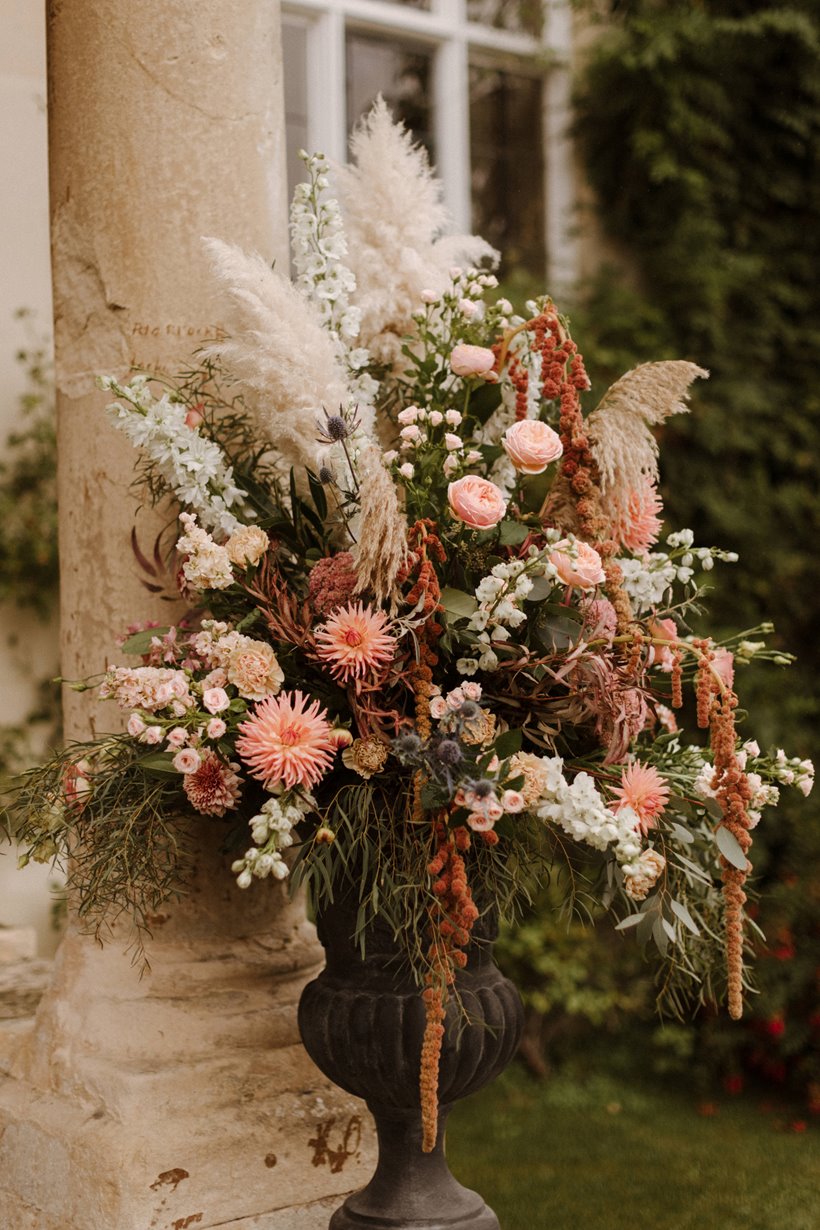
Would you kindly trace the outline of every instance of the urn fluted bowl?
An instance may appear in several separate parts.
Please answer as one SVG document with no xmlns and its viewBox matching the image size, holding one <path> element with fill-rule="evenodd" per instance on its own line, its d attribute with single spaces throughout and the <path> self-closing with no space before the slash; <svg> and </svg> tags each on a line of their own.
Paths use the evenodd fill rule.
<svg viewBox="0 0 820 1230">
<path fill-rule="evenodd" d="M 467 955 L 467 966 L 457 974 L 457 992 L 448 1005 L 439 1077 L 439 1136 L 433 1153 L 423 1154 L 419 1083 L 420 1061 L 426 1018 L 420 992 L 386 924 L 378 921 L 368 930 L 364 958 L 354 939 L 357 904 L 349 894 L 323 910 L 316 923 L 326 954 L 326 968 L 304 989 L 299 1008 L 299 1025 L 305 1048 L 318 1067 L 341 1088 L 364 1099 L 375 1119 L 380 1147 L 376 1172 L 367 1187 L 351 1196 L 330 1220 L 332 1230 L 499 1230 L 499 1221 L 480 1196 L 459 1184 L 448 1170 L 443 1147 L 444 1124 L 452 1103 L 483 1087 L 503 1070 L 514 1054 L 520 1038 L 523 1016 L 519 993 L 493 962 L 492 943 L 497 933 L 494 915 L 488 912 L 477 921 Z"/>
</svg>

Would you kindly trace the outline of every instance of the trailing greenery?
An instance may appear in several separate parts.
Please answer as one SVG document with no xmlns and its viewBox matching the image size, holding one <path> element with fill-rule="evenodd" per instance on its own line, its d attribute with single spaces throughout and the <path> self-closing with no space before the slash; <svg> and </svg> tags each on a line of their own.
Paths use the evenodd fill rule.
<svg viewBox="0 0 820 1230">
<path fill-rule="evenodd" d="M 752 0 L 705 0 L 697 5 L 659 0 L 632 0 L 615 5 L 576 90 L 577 133 L 588 177 L 597 192 L 601 224 L 625 267 L 601 272 L 573 316 L 587 340 L 586 357 L 597 390 L 628 367 L 652 357 L 685 357 L 711 369 L 711 380 L 694 391 L 692 414 L 672 421 L 664 436 L 669 520 L 692 527 L 698 541 L 714 541 L 739 553 L 744 569 L 716 581 L 709 608 L 722 626 L 752 625 L 771 615 L 779 643 L 797 649 L 799 661 L 786 686 L 778 671 L 748 666 L 741 689 L 764 737 L 781 741 L 799 755 L 811 754 L 818 715 L 820 648 L 815 632 L 816 546 L 820 525 L 820 231 L 820 5 L 814 0 L 775 5 Z M 759 918 L 769 940 L 760 964 L 761 990 L 750 1029 L 728 1031 L 708 1020 L 690 1050 L 712 1055 L 724 1070 L 744 1057 L 777 1079 L 789 1078 L 820 1101 L 816 989 L 811 951 L 820 936 L 820 827 L 784 797 L 769 833 L 755 832 L 756 875 L 768 901 Z"/>
</svg>

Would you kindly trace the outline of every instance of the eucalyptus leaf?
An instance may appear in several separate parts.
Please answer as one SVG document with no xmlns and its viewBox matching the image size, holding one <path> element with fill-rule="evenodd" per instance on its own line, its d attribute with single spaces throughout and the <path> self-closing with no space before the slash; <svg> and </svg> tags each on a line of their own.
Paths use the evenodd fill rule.
<svg viewBox="0 0 820 1230">
<path fill-rule="evenodd" d="M 699 936 L 700 931 L 687 908 L 683 903 L 674 899 L 670 899 L 670 907 L 672 911 L 694 935 Z"/>
<path fill-rule="evenodd" d="M 686 845 L 694 844 L 695 839 L 692 833 L 681 825 L 677 823 L 673 822 L 670 826 L 671 831 L 677 839 L 677 840 Z"/>
<path fill-rule="evenodd" d="M 578 621 L 565 614 L 553 614 L 548 610 L 543 610 L 539 615 L 534 624 L 534 634 L 547 651 L 561 652 L 570 648 L 577 642 L 581 630 Z"/>
<path fill-rule="evenodd" d="M 622 931 L 638 926 L 645 918 L 645 914 L 637 913 L 628 916 L 615 925 L 615 930 Z"/>
<path fill-rule="evenodd" d="M 457 618 L 469 618 L 476 609 L 478 604 L 474 596 L 453 587 L 446 587 L 441 591 L 440 603 L 448 614 Z"/>
<path fill-rule="evenodd" d="M 716 820 L 722 820 L 723 814 L 719 804 L 716 799 L 708 798 L 702 801 L 702 805 L 710 816 L 712 818 Z"/>
<path fill-rule="evenodd" d="M 733 866 L 742 871 L 747 871 L 747 858 L 739 843 L 729 829 L 722 825 L 715 830 L 715 839 L 722 856 Z"/>
<path fill-rule="evenodd" d="M 664 924 L 669 925 L 665 919 L 661 918 L 656 918 L 653 924 L 651 934 L 659 953 L 663 956 L 667 954 L 669 940 L 667 931 Z"/>
<path fill-rule="evenodd" d="M 499 542 L 503 545 L 518 545 L 524 541 L 530 533 L 530 529 L 519 522 L 512 520 L 503 520 L 499 526 Z"/>
<path fill-rule="evenodd" d="M 525 598 L 525 602 L 541 602 L 548 599 L 554 588 L 554 582 L 549 578 L 545 576 L 532 578 L 532 588 Z"/>
</svg>

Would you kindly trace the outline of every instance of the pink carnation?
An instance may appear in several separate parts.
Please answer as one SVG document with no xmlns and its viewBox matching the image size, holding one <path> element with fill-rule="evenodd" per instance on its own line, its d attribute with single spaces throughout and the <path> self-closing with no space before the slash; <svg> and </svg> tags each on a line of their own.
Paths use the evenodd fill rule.
<svg viewBox="0 0 820 1230">
<path fill-rule="evenodd" d="M 448 500 L 454 516 L 475 530 L 492 528 L 502 520 L 506 512 L 507 503 L 501 490 L 489 480 L 473 475 L 469 475 L 448 484 Z"/>
<path fill-rule="evenodd" d="M 252 717 L 239 725 L 240 736 L 236 743 L 237 752 L 249 767 L 254 777 L 262 780 L 268 790 L 282 782 L 288 790 L 297 785 L 311 787 L 319 781 L 331 766 L 334 747 L 326 710 L 321 708 L 317 699 L 308 705 L 308 699 L 300 690 L 290 693 L 285 692 L 267 698 L 257 705 Z"/>
<path fill-rule="evenodd" d="M 731 651 L 722 647 L 716 647 L 714 651 L 714 656 L 712 662 L 712 666 L 725 686 L 732 689 L 734 680 L 734 657 Z"/>
</svg>

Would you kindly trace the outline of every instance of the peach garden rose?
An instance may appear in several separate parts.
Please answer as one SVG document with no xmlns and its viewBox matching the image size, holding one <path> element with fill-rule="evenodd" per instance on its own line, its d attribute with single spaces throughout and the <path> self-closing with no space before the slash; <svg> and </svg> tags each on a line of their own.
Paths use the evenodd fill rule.
<svg viewBox="0 0 820 1230">
<path fill-rule="evenodd" d="M 508 428 L 502 440 L 503 446 L 515 469 L 522 474 L 534 475 L 542 473 L 548 465 L 558 459 L 563 453 L 563 446 L 559 435 L 547 424 L 539 420 L 525 419 L 513 424 Z"/>
<path fill-rule="evenodd" d="M 501 490 L 493 483 L 486 479 L 473 475 L 469 475 L 448 484 L 448 500 L 454 516 L 472 528 L 481 530 L 494 527 L 505 515 L 507 503 Z"/>
<path fill-rule="evenodd" d="M 455 346 L 450 355 L 450 367 L 455 374 L 464 377 L 478 377 L 489 380 L 497 379 L 493 370 L 495 363 L 495 354 L 491 349 L 463 343 Z"/>
<path fill-rule="evenodd" d="M 566 540 L 558 543 L 548 558 L 556 569 L 560 581 L 564 584 L 582 589 L 593 589 L 605 580 L 601 557 L 595 549 L 581 541 L 575 541 L 573 554 L 569 552 L 570 543 Z"/>
</svg>

